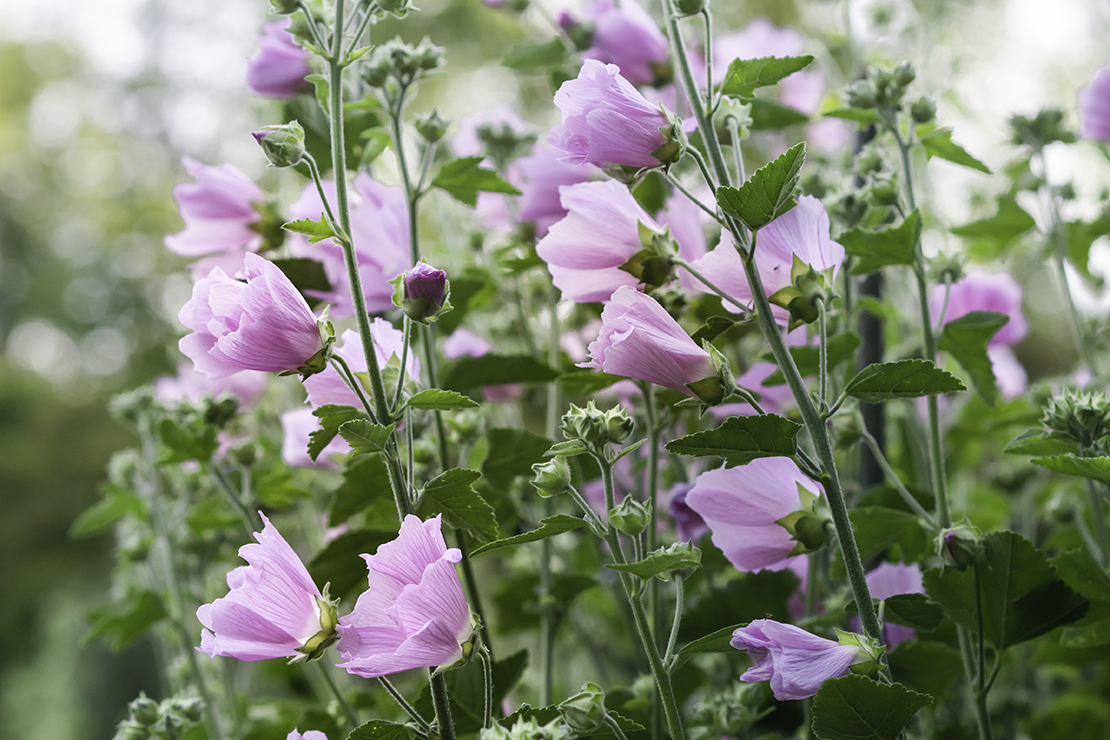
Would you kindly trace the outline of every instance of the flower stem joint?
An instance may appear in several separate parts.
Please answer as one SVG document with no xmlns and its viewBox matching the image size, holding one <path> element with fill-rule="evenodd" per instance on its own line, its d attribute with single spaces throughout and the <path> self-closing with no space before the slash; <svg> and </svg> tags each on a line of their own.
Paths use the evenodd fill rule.
<svg viewBox="0 0 1110 740">
<path fill-rule="evenodd" d="M 798 256 L 794 254 L 791 272 L 791 284 L 769 296 L 769 302 L 788 310 L 790 314 L 790 330 L 802 325 L 813 323 L 819 316 L 818 301 L 827 308 L 837 296 L 834 287 L 834 268 L 818 271 L 800 260 Z"/>
</svg>

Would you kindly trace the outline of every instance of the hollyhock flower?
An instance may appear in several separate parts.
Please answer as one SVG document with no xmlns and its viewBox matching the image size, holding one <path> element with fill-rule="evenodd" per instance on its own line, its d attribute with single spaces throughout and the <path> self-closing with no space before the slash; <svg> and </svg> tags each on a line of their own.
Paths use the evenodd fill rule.
<svg viewBox="0 0 1110 740">
<path fill-rule="evenodd" d="M 973 311 L 993 311 L 1007 316 L 1009 320 L 990 340 L 989 346 L 1012 345 L 1021 341 L 1028 332 L 1028 325 L 1022 310 L 1023 289 L 1009 272 L 992 273 L 972 269 L 960 280 L 952 284 L 947 307 L 942 318 L 940 313 L 944 304 L 945 285 L 936 285 L 931 288 L 929 298 L 931 320 L 936 324 L 942 319 L 944 323 L 956 320 Z"/>
<path fill-rule="evenodd" d="M 382 185 L 365 173 L 359 173 L 353 180 L 349 193 L 351 229 L 367 310 L 372 313 L 384 312 L 392 308 L 393 286 L 388 282 L 412 265 L 406 200 L 400 188 Z M 307 295 L 332 303 L 331 315 L 338 317 L 351 317 L 354 313 L 342 248 L 330 238 L 313 244 L 301 235 L 291 234 L 286 239 L 293 256 L 313 259 L 321 262 L 331 287 L 330 291 L 306 291 Z M 319 219 L 323 212 L 323 205 L 316 187 L 310 181 L 289 209 L 291 219 Z M 329 201 L 334 209 L 336 202 L 335 181 L 325 180 L 323 184 Z"/>
<path fill-rule="evenodd" d="M 758 231 L 755 255 L 755 264 L 768 297 L 791 284 L 791 270 L 795 256 L 818 272 L 832 268 L 834 277 L 845 257 L 845 249 L 831 238 L 829 217 L 820 201 L 812 196 L 799 196 L 795 207 Z M 695 270 L 711 279 L 716 286 L 745 304 L 752 300 L 752 292 L 743 267 L 743 263 L 726 232 L 715 249 L 692 263 Z M 772 313 L 777 323 L 786 324 L 789 320 L 789 311 L 778 306 L 772 306 Z M 734 313 L 739 310 L 726 301 L 723 306 Z"/>
<path fill-rule="evenodd" d="M 686 498 L 686 503 L 705 520 L 712 533 L 712 540 L 738 571 L 747 572 L 785 567 L 783 561 L 799 553 L 800 543 L 785 526 L 777 522 L 792 514 L 808 509 L 809 501 L 803 500 L 802 490 L 806 492 L 805 498 L 823 496 L 823 487 L 806 476 L 790 458 L 784 457 L 758 458 L 743 466 L 706 471 L 697 477 Z"/>
<path fill-rule="evenodd" d="M 615 291 L 602 314 L 602 327 L 599 336 L 589 347 L 590 361 L 580 366 L 597 368 L 607 373 L 645 381 L 666 387 L 689 396 L 697 396 L 708 402 L 719 401 L 722 389 L 718 382 L 716 388 L 703 390 L 702 395 L 716 395 L 716 399 L 697 395 L 689 386 L 712 386 L 701 381 L 720 378 L 710 354 L 697 345 L 657 301 L 629 286 L 624 286 Z"/>
<path fill-rule="evenodd" d="M 350 388 L 336 369 L 330 365 L 324 370 L 303 380 L 310 405 L 314 408 L 329 404 L 359 407 L 362 403 L 355 392 Z M 383 318 L 375 318 L 371 323 L 370 330 L 379 367 L 385 367 L 391 360 L 398 366 L 403 349 L 404 334 Z M 357 332 L 348 329 L 343 332 L 340 338 L 342 343 L 334 348 L 333 353 L 345 361 L 353 373 L 366 373 L 368 369 L 360 336 Z M 414 382 L 418 382 L 420 375 L 420 363 L 411 347 L 406 362 L 406 373 Z"/>
<path fill-rule="evenodd" d="M 286 740 L 328 740 L 324 732 L 314 730 L 307 731 L 302 734 L 296 729 L 295 729 L 288 734 Z"/>
<path fill-rule="evenodd" d="M 258 49 L 248 62 L 246 79 L 248 87 L 254 94 L 275 99 L 289 99 L 307 86 L 305 78 L 311 71 L 307 63 L 309 54 L 298 45 L 288 29 L 290 22 L 288 18 L 266 24 L 260 37 Z"/>
<path fill-rule="evenodd" d="M 1018 360 L 1012 349 L 1003 345 L 996 345 L 987 347 L 987 354 L 992 366 L 992 371 L 995 377 L 1001 397 L 1008 400 L 1020 396 L 1026 389 L 1028 385 L 1028 375 Z"/>
<path fill-rule="evenodd" d="M 640 238 L 640 223 L 658 233 L 663 229 L 641 208 L 626 186 L 614 181 L 596 181 L 560 187 L 561 203 L 568 213 L 566 217 L 551 226 L 547 235 L 537 244 L 537 253 L 547 264 L 555 286 L 560 289 L 562 299 L 582 303 L 608 300 L 618 287 L 638 285 L 638 279 L 621 268 L 632 256 L 644 248 Z"/>
<path fill-rule="evenodd" d="M 658 222 L 663 226 L 669 226 L 678 248 L 678 256 L 687 261 L 692 262 L 707 254 L 707 241 L 705 231 L 706 216 L 703 211 L 682 193 L 675 192 L 665 201 L 663 210 L 658 215 Z M 700 290 L 701 286 L 691 275 L 684 271 L 679 276 L 681 288 L 690 292 Z"/>
<path fill-rule="evenodd" d="M 243 255 L 249 251 L 256 251 L 262 243 L 261 235 L 250 227 L 261 219 L 254 205 L 265 201 L 265 195 L 252 180 L 232 165 L 208 166 L 185 157 L 182 162 L 186 171 L 196 182 L 180 183 L 173 188 L 173 196 L 185 226 L 183 231 L 165 236 L 165 245 L 170 251 L 187 258 L 205 257 L 191 266 L 194 276 L 206 275 L 217 265 L 229 273 L 241 269 Z"/>
<path fill-rule="evenodd" d="M 659 128 L 667 126 L 668 121 L 658 107 L 651 104 L 622 76 L 618 66 L 587 58 L 577 78 L 563 83 L 553 99 L 562 114 L 563 124 L 552 128 L 546 141 L 567 153 L 561 161 L 571 164 L 624 165 L 636 167 L 653 167 L 661 163 L 652 153 L 666 141 Z"/>
<path fill-rule="evenodd" d="M 198 608 L 197 617 L 203 626 L 199 650 L 211 656 L 228 656 L 247 661 L 284 657 L 301 659 L 316 657 L 335 640 L 336 608 L 317 587 L 297 555 L 267 518 L 260 512 L 264 525 L 263 531 L 254 535 L 257 542 L 239 548 L 239 555 L 249 564 L 235 569 L 227 574 L 228 595 Z"/>
<path fill-rule="evenodd" d="M 563 186 L 568 186 L 598 178 L 599 172 L 595 167 L 586 164 L 576 165 L 567 164 L 561 161 L 562 151 L 550 146 L 539 146 L 533 155 L 518 159 L 514 165 L 520 180 L 518 188 L 521 192 L 519 199 L 519 220 L 535 224 L 535 233 L 538 238 L 544 237 L 552 225 L 565 217 L 568 212 L 561 200 L 560 192 Z"/>
<path fill-rule="evenodd" d="M 746 651 L 755 664 L 740 677 L 742 681 L 752 682 L 769 681 L 775 698 L 781 701 L 802 699 L 814 696 L 826 679 L 848 675 L 852 664 L 869 659 L 864 650 L 854 645 L 844 645 L 814 635 L 796 626 L 761 618 L 734 632 L 730 644 L 737 649 Z"/>
<path fill-rule="evenodd" d="M 1110 67 L 1105 67 L 1097 71 L 1090 83 L 1079 91 L 1078 98 L 1079 133 L 1082 138 L 1098 140 L 1110 140 Z"/>
<path fill-rule="evenodd" d="M 317 321 L 304 298 L 276 265 L 251 252 L 244 256 L 244 269 L 233 280 L 217 267 L 194 285 L 192 297 L 178 313 L 179 322 L 193 331 L 179 341 L 180 351 L 192 360 L 197 369 L 215 379 L 223 378 L 243 370 L 270 372 L 301 371 L 324 347 Z"/>
<path fill-rule="evenodd" d="M 282 458 L 288 467 L 335 470 L 340 466 L 331 459 L 333 455 L 349 453 L 351 449 L 349 445 L 342 437 L 337 435 L 324 449 L 314 462 L 307 451 L 311 433 L 320 429 L 319 419 L 313 415 L 313 408 L 300 408 L 283 413 L 280 418 L 283 431 Z"/>
<path fill-rule="evenodd" d="M 583 58 L 616 65 L 625 79 L 634 84 L 650 83 L 656 78 L 654 66 L 664 64 L 668 58 L 668 42 L 655 20 L 636 0 L 595 0 L 582 11 L 582 19 L 593 27 L 590 45 L 582 54 Z M 579 24 L 578 19 L 567 18 L 564 22 Z"/>
<path fill-rule="evenodd" d="M 397 539 L 380 546 L 375 555 L 362 555 L 369 569 L 369 587 L 359 598 L 352 612 L 340 620 L 338 649 L 345 662 L 338 664 L 352 674 L 369 679 L 414 668 L 448 666 L 468 656 L 473 624 L 454 564 L 461 560 L 461 552 L 455 548 L 447 548 L 441 532 L 441 516 L 423 522 L 410 514 L 403 522 Z"/>
<path fill-rule="evenodd" d="M 205 397 L 217 398 L 225 394 L 238 398 L 240 411 L 246 411 L 253 407 L 265 392 L 269 377 L 266 373 L 251 371 L 243 371 L 217 379 L 213 379 L 195 369 L 192 363 L 183 361 L 178 364 L 177 376 L 161 376 L 154 381 L 154 395 L 160 400 L 171 402 L 187 400 L 195 404 Z"/>
</svg>

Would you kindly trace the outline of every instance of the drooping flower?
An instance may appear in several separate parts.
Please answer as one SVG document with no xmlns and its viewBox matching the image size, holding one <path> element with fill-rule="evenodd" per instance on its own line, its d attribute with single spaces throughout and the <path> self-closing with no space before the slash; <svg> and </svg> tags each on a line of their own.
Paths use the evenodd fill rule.
<svg viewBox="0 0 1110 740">
<path fill-rule="evenodd" d="M 288 18 L 266 24 L 260 36 L 258 49 L 248 62 L 246 79 L 248 87 L 254 94 L 275 99 L 289 99 L 308 86 L 305 78 L 311 71 L 307 63 L 309 53 L 298 46 L 289 30 L 290 22 Z"/>
<path fill-rule="evenodd" d="M 555 286 L 560 289 L 562 299 L 581 303 L 605 301 L 620 287 L 638 285 L 638 279 L 620 267 L 644 247 L 640 235 L 640 224 L 657 233 L 663 230 L 643 209 L 624 185 L 612 180 L 581 183 L 560 187 L 561 203 L 567 211 L 566 217 L 551 226 L 547 235 L 537 244 L 537 253 L 547 264 Z"/>
<path fill-rule="evenodd" d="M 243 370 L 270 372 L 302 371 L 311 360 L 314 370 L 320 352 L 324 346 L 317 320 L 305 300 L 282 271 L 276 265 L 253 253 L 244 256 L 244 268 L 233 280 L 218 267 L 194 285 L 192 296 L 177 315 L 181 323 L 193 332 L 179 340 L 180 351 L 192 360 L 196 369 L 215 379 L 223 378 Z"/>
<path fill-rule="evenodd" d="M 775 698 L 781 701 L 802 699 L 814 696 L 826 679 L 843 676 L 850 672 L 850 665 L 870 658 L 859 646 L 842 644 L 816 636 L 796 626 L 761 618 L 734 632 L 730 644 L 737 649 L 746 651 L 755 664 L 740 677 L 742 681 L 752 682 L 769 681 Z"/>
<path fill-rule="evenodd" d="M 794 514 L 805 511 L 814 498 L 824 496 L 823 487 L 806 476 L 789 457 L 770 457 L 757 459 L 743 466 L 710 470 L 699 475 L 686 498 L 686 503 L 705 520 L 712 533 L 712 540 L 738 571 L 747 572 L 785 567 L 783 561 L 805 550 L 801 543 L 782 521 Z"/>
<path fill-rule="evenodd" d="M 307 392 L 309 404 L 313 407 L 331 404 L 360 407 L 362 402 L 335 368 L 329 365 L 325 370 L 304 379 L 303 383 Z M 391 360 L 399 365 L 403 349 L 404 334 L 382 318 L 375 318 L 371 323 L 370 330 L 379 367 L 385 367 Z M 345 361 L 353 373 L 366 373 L 368 369 L 359 333 L 348 329 L 343 332 L 340 338 L 342 343 L 334 348 L 333 353 Z M 406 362 L 406 373 L 413 380 L 418 382 L 420 375 L 420 361 L 411 347 Z"/>
<path fill-rule="evenodd" d="M 349 453 L 351 449 L 348 443 L 338 434 L 324 449 L 314 462 L 307 451 L 311 433 L 320 428 L 319 419 L 313 415 L 313 409 L 305 407 L 285 412 L 280 417 L 283 432 L 282 451 L 282 459 L 288 467 L 323 469 L 338 469 L 338 465 L 331 459 L 333 455 Z"/>
<path fill-rule="evenodd" d="M 1096 72 L 1090 83 L 1078 92 L 1079 133 L 1082 138 L 1106 141 L 1110 139 L 1110 67 L 1104 67 Z"/>
<path fill-rule="evenodd" d="M 588 59 L 584 63 L 577 78 L 563 83 L 553 99 L 562 114 L 563 124 L 552 128 L 546 141 L 567 153 L 562 161 L 571 164 L 591 163 L 601 166 L 608 164 L 649 167 L 661 164 L 652 153 L 667 141 L 659 129 L 669 124 L 658 107 L 651 104 L 621 75 L 618 66 Z"/>
<path fill-rule="evenodd" d="M 160 376 L 154 383 L 155 398 L 165 401 L 187 400 L 195 404 L 205 397 L 216 398 L 225 394 L 235 397 L 239 402 L 239 411 L 246 411 L 253 407 L 265 392 L 268 382 L 268 374 L 254 371 L 243 371 L 217 379 L 213 379 L 203 373 L 197 371 L 191 362 L 183 360 L 179 362 L 177 376 Z"/>
<path fill-rule="evenodd" d="M 634 84 L 650 83 L 656 78 L 655 67 L 664 64 L 668 58 L 668 42 L 655 20 L 636 0 L 595 0 L 582 11 L 582 19 L 588 28 L 592 27 L 590 46 L 581 53 L 583 58 L 616 65 L 625 79 Z"/>
<path fill-rule="evenodd" d="M 197 616 L 203 627 L 199 650 L 211 656 L 227 656 L 246 661 L 252 661 L 283 657 L 303 659 L 317 657 L 335 640 L 336 607 L 320 592 L 297 555 L 265 515 L 260 514 L 264 523 L 263 531 L 254 535 L 257 542 L 242 546 L 238 554 L 249 563 L 228 572 L 227 581 L 230 591 L 228 595 L 198 608 Z"/>
<path fill-rule="evenodd" d="M 515 164 L 520 180 L 519 219 L 524 222 L 533 222 L 536 236 L 542 238 L 548 233 L 551 226 L 565 217 L 568 212 L 561 200 L 561 187 L 596 179 L 598 175 L 597 169 L 588 164 L 574 165 L 561 162 L 562 151 L 551 146 L 541 146 L 531 155 L 518 159 Z"/>
<path fill-rule="evenodd" d="M 206 275 L 217 265 L 229 273 L 241 269 L 243 254 L 258 249 L 262 242 L 262 236 L 251 227 L 262 218 L 254 206 L 265 201 L 265 195 L 252 180 L 232 165 L 208 166 L 185 157 L 181 163 L 195 182 L 180 183 L 173 188 L 173 196 L 185 226 L 183 231 L 165 236 L 165 246 L 176 254 L 189 258 L 203 258 L 191 266 L 194 276 Z"/>
<path fill-rule="evenodd" d="M 410 514 L 402 523 L 398 538 L 379 547 L 375 555 L 362 555 L 369 569 L 369 588 L 359 598 L 352 612 L 340 620 L 338 649 L 344 660 L 340 665 L 353 675 L 373 678 L 419 667 L 450 666 L 468 655 L 473 623 L 454 564 L 461 560 L 461 552 L 455 548 L 447 548 L 441 532 L 441 516 L 423 522 Z"/>
<path fill-rule="evenodd" d="M 718 371 L 709 353 L 697 345 L 657 301 L 629 286 L 623 286 L 613 293 L 602 314 L 602 326 L 599 336 L 589 347 L 590 361 L 581 366 L 597 368 L 607 373 L 650 382 L 711 403 L 720 401 L 723 393 Z"/>
</svg>

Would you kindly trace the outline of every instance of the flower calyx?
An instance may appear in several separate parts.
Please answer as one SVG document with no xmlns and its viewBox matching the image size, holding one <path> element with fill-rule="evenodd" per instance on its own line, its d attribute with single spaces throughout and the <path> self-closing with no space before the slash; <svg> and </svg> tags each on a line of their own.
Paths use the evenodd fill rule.
<svg viewBox="0 0 1110 740">
<path fill-rule="evenodd" d="M 875 677 L 883 666 L 886 648 L 882 642 L 862 634 L 846 632 L 835 628 L 839 643 L 843 646 L 858 648 L 857 656 L 849 667 L 850 671 L 855 674 Z"/>
<path fill-rule="evenodd" d="M 339 603 L 339 598 L 332 599 L 329 594 L 330 582 L 324 588 L 321 596 L 315 598 L 319 612 L 320 630 L 300 647 L 295 650 L 300 654 L 288 660 L 290 664 L 306 662 L 320 658 L 328 648 L 338 640 L 338 636 L 336 628 L 338 621 L 337 610 Z"/>
<path fill-rule="evenodd" d="M 797 484 L 800 508 L 774 522 L 788 531 L 797 544 L 791 552 L 791 556 L 813 552 L 821 549 L 830 541 L 832 534 L 832 526 L 831 513 L 822 499 L 800 484 Z"/>
<path fill-rule="evenodd" d="M 595 733 L 603 726 L 608 715 L 604 702 L 604 693 L 599 686 L 593 683 L 585 683 L 579 692 L 558 705 L 559 712 L 563 720 L 574 734 L 584 736 Z"/>
<path fill-rule="evenodd" d="M 619 268 L 637 279 L 644 287 L 644 291 L 649 294 L 669 281 L 673 276 L 675 268 L 672 259 L 678 255 L 678 246 L 671 234 L 669 225 L 660 232 L 656 231 L 639 221 L 638 226 L 638 236 L 642 248 Z"/>
<path fill-rule="evenodd" d="M 791 285 L 781 289 L 768 298 L 769 302 L 788 310 L 790 314 L 790 331 L 802 325 L 812 323 L 818 319 L 820 310 L 818 302 L 827 308 L 837 296 L 834 287 L 834 267 L 819 271 L 805 263 L 795 254 L 791 270 Z"/>
</svg>

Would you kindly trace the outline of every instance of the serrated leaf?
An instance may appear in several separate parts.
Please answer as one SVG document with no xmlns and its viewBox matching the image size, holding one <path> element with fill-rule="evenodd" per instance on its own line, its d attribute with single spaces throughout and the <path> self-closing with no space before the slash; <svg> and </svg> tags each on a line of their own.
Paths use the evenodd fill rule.
<svg viewBox="0 0 1110 740">
<path fill-rule="evenodd" d="M 716 194 L 718 203 L 724 212 L 739 219 L 751 230 L 757 230 L 792 208 L 796 203 L 794 196 L 802 166 L 805 160 L 805 143 L 799 143 L 777 158 L 754 173 L 751 178 L 738 188 L 724 186 L 717 189 Z"/>
<path fill-rule="evenodd" d="M 307 450 L 311 459 L 315 461 L 322 452 L 338 434 L 340 426 L 345 422 L 365 418 L 359 410 L 353 407 L 329 404 L 313 409 L 313 415 L 320 419 L 320 429 L 314 431 L 309 434 L 309 442 Z"/>
<path fill-rule="evenodd" d="M 579 518 L 562 514 L 558 514 L 541 520 L 539 528 L 526 533 L 494 541 L 475 549 L 470 555 L 475 556 L 496 550 L 545 539 L 569 531 L 587 526 L 587 522 Z"/>
<path fill-rule="evenodd" d="M 1032 458 L 1031 463 L 1050 470 L 1068 475 L 1096 480 L 1110 486 L 1110 457 L 1082 457 L 1069 453 L 1048 457 Z"/>
<path fill-rule="evenodd" d="M 853 266 L 851 275 L 863 275 L 890 265 L 910 265 L 914 263 L 921 232 L 921 220 L 919 212 L 915 209 L 898 226 L 880 230 L 871 230 L 856 228 L 840 235 L 837 240 L 845 249 L 847 254 L 856 257 L 857 261 Z"/>
<path fill-rule="evenodd" d="M 703 637 L 688 643 L 675 654 L 676 667 L 694 654 L 730 652 L 736 649 L 731 646 L 731 640 L 735 631 L 745 626 L 744 624 L 737 624 L 723 628 Z"/>
<path fill-rule="evenodd" d="M 319 220 L 307 219 L 301 219 L 284 223 L 283 228 L 288 231 L 306 236 L 310 242 L 314 243 L 337 236 L 335 232 L 322 216 Z"/>
<path fill-rule="evenodd" d="M 1033 217 L 1017 204 L 1016 199 L 1011 196 L 1004 196 L 998 199 L 996 213 L 992 216 L 951 228 L 950 232 L 960 237 L 987 239 L 996 243 L 1000 250 L 1020 235 L 1029 231 L 1037 226 Z"/>
<path fill-rule="evenodd" d="M 932 697 L 911 690 L 901 684 L 882 684 L 861 674 L 825 680 L 813 701 L 813 733 L 824 740 L 896 740 L 915 713 L 932 702 Z"/>
<path fill-rule="evenodd" d="M 931 695 L 937 703 L 944 698 L 957 679 L 963 676 L 963 664 L 959 651 L 942 643 L 910 640 L 901 643 L 888 654 L 891 672 L 910 689 Z"/>
<path fill-rule="evenodd" d="M 1074 441 L 1064 435 L 1054 432 L 1046 432 L 1042 429 L 1029 429 L 1009 442 L 1002 451 L 1008 454 L 1018 454 L 1045 457 L 1079 452 L 1078 447 Z"/>
<path fill-rule="evenodd" d="M 827 356 L 828 370 L 831 371 L 845 361 L 852 358 L 861 341 L 860 337 L 856 333 L 846 332 L 835 336 L 827 341 Z M 808 345 L 788 348 L 800 373 L 803 377 L 814 376 L 819 373 L 820 361 L 820 354 L 819 347 Z M 777 370 L 761 382 L 761 386 L 771 386 L 785 383 L 785 378 L 781 370 Z M 773 356 L 768 353 L 766 359 L 771 362 L 775 361 Z"/>
<path fill-rule="evenodd" d="M 82 638 L 83 643 L 99 637 L 107 639 L 112 650 L 117 652 L 121 650 L 155 624 L 165 618 L 167 614 L 161 597 L 153 591 L 145 590 L 130 595 L 126 604 L 92 610 L 88 614 L 91 625 Z"/>
<path fill-rule="evenodd" d="M 864 109 L 847 107 L 828 111 L 822 114 L 824 117 L 828 117 L 852 121 L 864 126 L 875 124 L 879 123 L 879 116 L 876 110 L 870 109 Z"/>
<path fill-rule="evenodd" d="M 950 353 L 969 374 L 973 385 L 984 401 L 993 406 L 998 397 L 998 389 L 991 362 L 987 352 L 989 341 L 1009 319 L 1004 314 L 987 311 L 973 311 L 944 325 L 937 343 L 938 350 Z"/>
<path fill-rule="evenodd" d="M 694 342 L 700 345 L 703 340 L 711 342 L 724 332 L 741 323 L 747 323 L 728 316 L 713 315 L 707 318 L 704 324 L 703 324 L 691 335 Z"/>
<path fill-rule="evenodd" d="M 484 541 L 496 540 L 498 535 L 498 525 L 494 509 L 471 486 L 482 476 L 479 471 L 460 468 L 453 468 L 437 476 L 421 490 L 418 514 L 424 519 L 442 513 L 448 523 L 457 528 L 464 529 L 474 536 Z"/>
<path fill-rule="evenodd" d="M 375 424 L 366 419 L 354 419 L 340 424 L 339 433 L 350 446 L 354 455 L 358 455 L 385 451 L 387 443 L 396 425 L 392 424 L 387 426 Z"/>
<path fill-rule="evenodd" d="M 446 364 L 439 384 L 446 389 L 460 391 L 481 386 L 528 382 L 549 382 L 559 377 L 559 373 L 547 365 L 528 355 L 501 355 L 492 353 L 477 357 L 464 357 Z"/>
<path fill-rule="evenodd" d="M 640 560 L 625 564 L 609 563 L 604 567 L 621 572 L 630 574 L 647 581 L 655 577 L 659 577 L 668 580 L 665 576 L 676 570 L 701 568 L 701 551 L 687 542 L 680 542 L 668 547 L 662 547 L 648 554 Z"/>
<path fill-rule="evenodd" d="M 774 130 L 808 122 L 811 118 L 806 114 L 793 108 L 762 98 L 754 98 L 749 101 L 751 122 L 748 128 L 753 131 L 761 131 Z"/>
<path fill-rule="evenodd" d="M 359 584 L 365 587 L 367 579 L 367 571 L 358 557 L 362 554 L 374 554 L 379 546 L 397 538 L 397 530 L 381 530 L 359 529 L 344 533 L 329 542 L 308 564 L 307 568 L 317 586 L 322 589 L 325 584 L 329 583 L 332 596 L 343 597 Z"/>
<path fill-rule="evenodd" d="M 281 258 L 269 260 L 284 273 L 298 290 L 302 291 L 309 290 L 326 292 L 332 289 L 322 264 L 316 260 L 305 258 Z"/>
<path fill-rule="evenodd" d="M 347 740 L 415 740 L 415 734 L 409 726 L 381 720 L 372 720 L 356 728 L 347 736 Z"/>
<path fill-rule="evenodd" d="M 461 202 L 472 207 L 476 206 L 478 192 L 492 192 L 519 195 L 520 191 L 506 181 L 495 171 L 482 168 L 480 164 L 483 158 L 476 156 L 456 159 L 443 163 L 431 186 L 440 188 Z"/>
<path fill-rule="evenodd" d="M 133 493 L 117 486 L 106 484 L 102 488 L 104 497 L 96 504 L 82 513 L 72 524 L 69 531 L 70 537 L 77 539 L 88 537 L 101 532 L 127 516 L 144 517 L 145 507 L 141 499 Z"/>
<path fill-rule="evenodd" d="M 425 410 L 459 410 L 480 407 L 478 403 L 472 399 L 457 392 L 439 389 L 426 389 L 409 398 L 404 406 Z"/>
<path fill-rule="evenodd" d="M 916 359 L 908 359 L 890 363 L 875 363 L 866 367 L 848 382 L 844 392 L 848 395 L 868 403 L 880 403 L 887 400 L 902 398 L 909 398 L 965 391 L 963 383 L 953 375 L 935 366 L 932 361 Z"/>
<path fill-rule="evenodd" d="M 788 57 L 766 57 L 751 59 L 734 59 L 730 64 L 720 89 L 721 94 L 743 97 L 751 97 L 757 88 L 772 85 L 794 73 L 799 71 L 810 65 L 815 58 L 811 55 Z"/>
<path fill-rule="evenodd" d="M 883 600 L 884 604 L 883 621 L 908 627 L 917 631 L 930 632 L 936 630 L 940 625 L 944 617 L 943 607 L 929 600 L 925 594 L 913 593 L 894 595 Z"/>
<path fill-rule="evenodd" d="M 1061 637 L 1061 644 L 1069 647 L 1082 649 L 1110 644 L 1110 577 L 1085 547 L 1062 553 L 1052 560 L 1052 564 L 1060 578 L 1072 589 L 1092 602 L 1090 608 L 1082 619 L 1066 627 Z"/>
<path fill-rule="evenodd" d="M 935 157 L 991 175 L 991 170 L 983 163 L 970 154 L 958 144 L 952 141 L 952 130 L 947 128 L 939 129 L 921 137 L 920 142 L 925 149 L 929 158 Z"/>
<path fill-rule="evenodd" d="M 166 449 L 158 461 L 159 465 L 183 462 L 192 460 L 205 461 L 210 459 L 218 447 L 217 430 L 214 426 L 205 424 L 200 426 L 186 427 L 169 418 L 162 418 L 158 428 L 161 442 Z"/>
<path fill-rule="evenodd" d="M 711 456 L 724 457 L 729 466 L 742 465 L 760 457 L 793 456 L 797 451 L 796 437 L 801 425 L 777 415 L 765 414 L 742 417 L 730 417 L 716 429 L 697 432 L 667 443 L 665 449 L 675 454 L 699 457 Z"/>
<path fill-rule="evenodd" d="M 551 440 L 523 429 L 503 428 L 494 428 L 487 435 L 489 450 L 481 465 L 482 475 L 496 488 L 508 488 L 517 476 L 533 477 L 532 465 L 545 461 L 545 454 L 553 444 Z"/>
<path fill-rule="evenodd" d="M 389 507 L 393 509 L 392 496 L 388 471 L 384 460 L 380 454 L 354 459 L 343 473 L 343 482 L 337 490 L 329 511 L 329 526 L 334 527 L 343 523 L 356 514 L 363 511 L 376 500 L 387 497 L 390 501 Z"/>
</svg>

